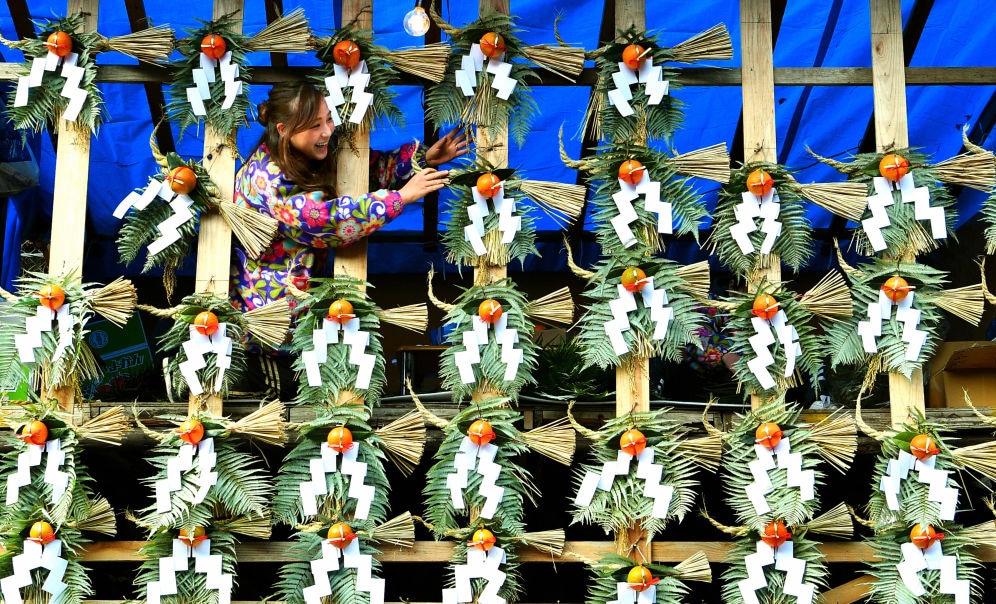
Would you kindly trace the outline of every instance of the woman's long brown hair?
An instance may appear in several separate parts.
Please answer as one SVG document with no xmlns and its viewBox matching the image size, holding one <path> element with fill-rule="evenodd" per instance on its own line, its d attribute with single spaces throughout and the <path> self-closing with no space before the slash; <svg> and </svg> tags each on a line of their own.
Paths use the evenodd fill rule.
<svg viewBox="0 0 996 604">
<path fill-rule="evenodd" d="M 323 191 L 326 196 L 333 196 L 336 159 L 334 140 L 330 140 L 329 153 L 325 161 L 310 160 L 292 147 L 290 140 L 293 135 L 310 127 L 319 110 L 325 103 L 324 96 L 309 82 L 283 82 L 273 86 L 266 101 L 258 106 L 259 121 L 265 128 L 259 144 L 265 144 L 273 160 L 288 179 L 307 191 Z M 284 123 L 284 136 L 280 135 L 277 130 L 277 123 Z"/>
</svg>

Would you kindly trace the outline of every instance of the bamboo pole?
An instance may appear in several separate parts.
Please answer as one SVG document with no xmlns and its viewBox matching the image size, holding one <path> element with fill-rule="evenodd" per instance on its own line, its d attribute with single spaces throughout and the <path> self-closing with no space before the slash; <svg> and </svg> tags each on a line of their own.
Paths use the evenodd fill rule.
<svg viewBox="0 0 996 604">
<path fill-rule="evenodd" d="M 56 153 L 56 175 L 54 184 L 52 218 L 49 257 L 49 274 L 72 273 L 75 279 L 82 279 L 82 269 L 86 214 L 86 206 L 90 161 L 91 132 L 83 132 L 74 124 L 60 118 L 56 127 L 59 134 Z M 85 30 L 96 30 L 99 4 L 98 0 L 69 0 L 67 4 L 67 14 L 83 13 Z M 51 391 L 62 411 L 73 412 L 77 384 L 71 383 Z M 48 392 L 48 386 L 43 383 L 41 392 Z"/>
<path fill-rule="evenodd" d="M 880 152 L 891 148 L 905 148 L 909 146 L 905 83 L 905 72 L 901 7 L 898 0 L 871 0 L 871 38 L 874 106 L 876 145 Z M 922 369 L 916 369 L 909 379 L 897 372 L 889 372 L 890 406 L 893 426 L 899 427 L 914 409 L 922 412 L 925 407 Z M 908 263 L 916 258 L 902 258 Z"/>
<path fill-rule="evenodd" d="M 370 132 L 364 127 L 359 127 L 353 130 L 351 143 L 339 142 L 340 147 L 336 180 L 336 194 L 355 198 L 368 192 L 369 186 Z M 347 247 L 335 249 L 334 255 L 334 274 L 349 276 L 366 282 L 368 266 L 368 242 L 365 238 Z M 342 23 L 351 23 L 358 29 L 372 29 L 372 19 L 373 11 L 372 0 L 342 0 Z"/>
<path fill-rule="evenodd" d="M 230 228 L 219 213 L 212 211 L 202 215 L 200 219 L 195 276 L 195 291 L 228 297 L 232 235 Z M 205 130 L 203 163 L 213 182 L 217 185 L 222 203 L 232 203 L 235 183 L 235 156 L 237 150 L 230 147 L 231 133 L 219 132 L 209 126 Z M 241 0 L 215 0 L 213 8 L 213 20 L 228 14 L 234 15 L 233 27 L 241 28 L 243 4 Z M 191 413 L 204 409 L 216 416 L 222 416 L 223 402 L 220 395 L 212 394 L 206 398 L 190 395 L 188 407 Z"/>
</svg>

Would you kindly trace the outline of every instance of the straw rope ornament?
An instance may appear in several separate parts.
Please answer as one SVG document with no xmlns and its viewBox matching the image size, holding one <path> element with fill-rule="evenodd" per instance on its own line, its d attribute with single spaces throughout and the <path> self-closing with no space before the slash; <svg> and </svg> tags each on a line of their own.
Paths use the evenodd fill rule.
<svg viewBox="0 0 996 604">
<path fill-rule="evenodd" d="M 248 83 L 252 78 L 246 55 L 253 52 L 306 52 L 311 34 L 302 9 L 298 9 L 272 22 L 252 37 L 241 34 L 232 15 L 226 15 L 209 22 L 199 21 L 203 26 L 185 31 L 188 36 L 177 41 L 176 46 L 183 58 L 172 63 L 172 75 L 167 91 L 169 99 L 166 107 L 170 121 L 177 123 L 181 133 L 202 121 L 226 138 L 226 143 L 232 151 L 237 149 L 234 133 L 240 127 L 248 125 L 247 113 L 250 107 L 248 95 Z"/>
<path fill-rule="evenodd" d="M 80 284 L 75 271 L 69 270 L 67 276 L 52 276 L 42 273 L 28 272 L 16 282 L 18 290 L 25 294 L 16 296 L 0 290 L 8 302 L 0 306 L 0 376 L 36 371 L 41 380 L 41 392 L 31 392 L 30 397 L 47 401 L 55 395 L 55 390 L 65 386 L 73 387 L 76 401 L 81 400 L 80 384 L 99 377 L 100 373 L 95 355 L 87 343 L 85 326 L 95 313 L 122 327 L 134 311 L 137 298 L 135 289 L 130 281 L 120 278 L 102 287 L 95 284 Z"/>
<path fill-rule="evenodd" d="M 689 589 L 685 581 L 712 582 L 711 568 L 705 553 L 698 551 L 676 566 L 661 565 L 645 560 L 637 562 L 630 558 L 615 554 L 606 554 L 595 560 L 584 560 L 595 577 L 589 587 L 586 601 L 595 604 L 662 604 L 681 601 L 688 596 Z"/>
<path fill-rule="evenodd" d="M 851 520 L 843 503 L 814 518 L 819 502 L 815 486 L 822 483 L 823 472 L 817 467 L 821 457 L 843 473 L 849 466 L 857 447 L 856 427 L 845 414 L 831 415 L 813 426 L 800 421 L 801 408 L 796 405 L 786 406 L 783 398 L 779 397 L 744 415 L 733 431 L 723 435 L 727 446 L 723 461 L 727 500 L 742 527 L 726 527 L 710 519 L 714 526 L 737 537 L 728 558 L 731 567 L 724 573 L 723 601 L 752 604 L 760 601 L 812 603 L 819 590 L 826 588 L 827 569 L 815 542 L 807 538 L 809 531 L 849 538 L 852 530 Z"/>
<path fill-rule="evenodd" d="M 533 301 L 528 301 L 511 280 L 506 278 L 487 285 L 475 285 L 468 288 L 452 304 L 439 301 L 431 292 L 431 272 L 429 279 L 430 299 L 445 312 L 444 323 L 455 325 L 445 338 L 450 347 L 443 352 L 440 363 L 440 375 L 443 388 L 452 392 L 454 402 L 475 395 L 479 390 L 516 399 L 523 386 L 535 383 L 533 375 L 540 346 L 532 340 L 536 320 L 568 325 L 573 317 L 574 305 L 567 287 Z"/>
<path fill-rule="evenodd" d="M 188 392 L 202 400 L 216 394 L 224 396 L 246 369 L 245 338 L 251 336 L 267 347 L 276 348 L 285 340 L 290 320 L 287 299 L 246 312 L 237 311 L 228 300 L 211 294 L 193 294 L 186 297 L 174 308 L 162 309 L 141 305 L 140 309 L 174 321 L 172 327 L 160 337 L 160 348 L 167 353 L 172 354 L 165 369 L 165 378 L 170 396 L 180 396 Z"/>
<path fill-rule="evenodd" d="M 828 274 L 810 290 L 799 295 L 782 285 L 761 281 L 753 293 L 734 293 L 726 302 L 731 306 L 729 325 L 733 342 L 732 351 L 740 355 L 732 369 L 738 381 L 746 386 L 745 395 L 750 393 L 770 395 L 780 393 L 798 384 L 800 374 L 807 375 L 811 383 L 816 384 L 822 367 L 825 348 L 825 330 L 832 324 L 850 317 L 852 312 L 850 292 L 841 273 L 835 271 Z"/>
<path fill-rule="evenodd" d="M 595 60 L 598 71 L 598 82 L 594 89 L 586 114 L 585 130 L 596 139 L 628 144 L 645 144 L 649 140 L 669 141 L 682 121 L 681 111 L 682 103 L 670 95 L 671 91 L 680 89 L 679 70 L 665 64 L 678 62 L 687 63 L 711 59 L 725 60 L 732 57 L 732 47 L 725 26 L 719 25 L 672 48 L 666 48 L 659 45 L 655 34 L 636 31 L 633 27 L 622 33 L 611 43 L 588 54 Z"/>
<path fill-rule="evenodd" d="M 164 61 L 173 49 L 173 31 L 165 27 L 153 27 L 123 36 L 107 38 L 94 31 L 84 32 L 84 15 L 79 13 L 59 19 L 35 21 L 40 32 L 38 37 L 15 41 L 0 38 L 0 43 L 23 52 L 26 60 L 19 68 L 17 86 L 11 90 L 7 105 L 8 114 L 16 129 L 40 132 L 47 128 L 56 131 L 60 118 L 70 122 L 77 136 L 89 139 L 90 134 L 96 134 L 104 119 L 102 96 L 96 84 L 97 69 L 94 56 L 99 52 L 117 51 L 146 62 Z"/>
<path fill-rule="evenodd" d="M 869 523 L 875 533 L 867 538 L 876 555 L 866 563 L 877 579 L 871 586 L 870 595 L 873 601 L 896 601 L 924 603 L 941 599 L 966 604 L 981 594 L 982 568 L 973 550 L 980 545 L 996 546 L 991 520 L 976 526 L 965 527 L 954 520 L 964 499 L 959 479 L 962 470 L 972 470 L 991 480 L 996 477 L 996 441 L 957 449 L 950 449 L 942 439 L 943 427 L 929 421 L 919 412 L 913 412 L 900 428 L 879 432 L 861 427 L 882 444 L 873 475 L 873 493 L 867 508 Z M 856 413 L 860 416 L 860 398 Z"/>
<path fill-rule="evenodd" d="M 931 163 L 928 156 L 911 149 L 890 149 L 884 153 L 857 154 L 850 162 L 841 162 L 822 157 L 811 152 L 817 159 L 848 175 L 851 180 L 868 185 L 867 202 L 860 228 L 855 233 L 856 248 L 861 254 L 870 255 L 884 251 L 896 258 L 909 258 L 936 248 L 938 240 L 945 240 L 956 224 L 955 200 L 942 184 L 961 185 L 989 192 L 996 182 L 996 166 L 991 155 L 971 152 L 937 163 Z"/>
<path fill-rule="evenodd" d="M 425 524 L 437 539 L 452 538 L 468 542 L 468 548 L 456 547 L 450 564 L 455 577 L 449 589 L 444 589 L 442 602 L 502 601 L 515 602 L 520 596 L 523 588 L 516 555 L 519 546 L 529 546 L 557 555 L 562 554 L 565 532 L 558 530 L 526 533 L 523 506 L 526 499 L 535 504 L 539 493 L 529 472 L 514 460 L 531 449 L 569 466 L 574 450 L 574 432 L 565 422 L 521 434 L 513 425 L 521 419 L 521 414 L 509 406 L 511 400 L 506 397 L 483 398 L 459 411 L 453 419 L 444 421 L 425 409 L 413 393 L 413 398 L 428 422 L 443 430 L 443 440 L 435 456 L 435 462 L 427 473 L 423 493 L 426 505 Z M 468 581 L 480 577 L 487 581 Z"/>
<path fill-rule="evenodd" d="M 593 451 L 594 463 L 579 465 L 572 476 L 576 494 L 572 503 L 572 523 L 599 525 L 607 534 L 626 534 L 630 527 L 637 526 L 646 531 L 648 541 L 662 533 L 669 522 L 681 522 L 692 507 L 698 482 L 695 477 L 696 465 L 713 472 L 718 471 L 722 439 L 712 436 L 695 439 L 693 444 L 680 425 L 667 419 L 670 409 L 660 409 L 652 412 L 632 413 L 608 421 L 598 431 L 584 430 L 583 434 L 594 441 Z"/>
<path fill-rule="evenodd" d="M 685 266 L 657 257 L 647 257 L 631 253 L 621 253 L 601 260 L 595 266 L 585 296 L 591 300 L 579 322 L 578 341 L 581 345 L 586 366 L 615 367 L 627 363 L 630 359 L 660 357 L 675 360 L 679 359 L 686 344 L 697 341 L 697 331 L 704 321 L 704 315 L 695 311 L 698 301 L 706 298 L 708 290 L 708 262 Z"/>
<path fill-rule="evenodd" d="M 151 177 L 146 185 L 133 191 L 121 201 L 113 213 L 114 217 L 124 220 L 117 242 L 119 254 L 125 263 L 133 262 L 145 247 L 147 253 L 142 272 L 147 272 L 155 267 L 162 267 L 167 299 L 172 297 L 176 269 L 191 250 L 197 236 L 200 219 L 206 212 L 219 212 L 245 250 L 254 257 L 259 256 L 276 235 L 278 222 L 273 218 L 246 207 L 224 200 L 206 168 L 200 162 L 193 160 L 184 161 L 177 153 L 161 154 L 154 141 L 154 137 L 150 137 L 150 146 L 161 171 Z"/>
<path fill-rule="evenodd" d="M 93 481 L 80 457 L 80 439 L 97 436 L 102 441 L 119 444 L 122 432 L 127 431 L 127 419 L 118 407 L 93 420 L 100 424 L 101 430 L 89 431 L 72 423 L 72 415 L 57 412 L 55 404 L 3 406 L 0 410 L 5 424 L 14 429 L 2 437 L 10 452 L 0 460 L 0 475 L 5 485 L 6 504 L 0 512 L 0 523 L 5 527 L 0 558 L 0 591 L 5 602 L 39 604 L 55 601 L 81 601 L 93 595 L 87 569 L 81 565 L 83 546 L 88 540 L 82 532 L 95 532 L 113 536 L 116 532 L 114 512 L 107 500 L 92 490 Z"/>
<path fill-rule="evenodd" d="M 429 6 L 429 15 L 451 39 L 452 51 L 446 64 L 446 74 L 454 74 L 425 90 L 426 119 L 436 124 L 455 123 L 475 126 L 484 132 L 488 141 L 495 140 L 507 125 L 509 137 L 521 147 L 539 110 L 533 98 L 530 84 L 538 81 L 539 77 L 530 66 L 531 61 L 524 44 L 516 35 L 515 18 L 489 9 L 477 20 L 460 29 L 444 22 L 433 5 Z M 490 59 L 482 49 L 482 38 L 492 36 L 485 43 Z M 467 128 L 475 136 L 482 136 L 480 132 Z"/>
<path fill-rule="evenodd" d="M 425 332 L 428 311 L 423 303 L 385 311 L 374 304 L 366 293 L 369 283 L 350 277 L 338 276 L 327 279 L 311 279 L 307 293 L 292 287 L 290 291 L 305 309 L 298 315 L 290 346 L 296 357 L 294 368 L 303 373 L 294 404 L 324 407 L 330 405 L 361 404 L 366 400 L 378 402 L 386 382 L 384 355 L 380 335 L 381 321 L 391 323 L 416 332 Z"/>
<path fill-rule="evenodd" d="M 940 289 L 946 282 L 946 273 L 919 263 L 875 259 L 867 264 L 848 268 L 853 298 L 853 310 L 850 317 L 831 326 L 828 333 L 832 365 L 862 365 L 870 368 L 866 381 L 879 371 L 896 371 L 908 377 L 934 355 L 939 338 L 938 331 L 944 319 L 940 309 L 974 325 L 980 320 L 984 305 L 982 283 L 951 289 Z"/>
<path fill-rule="evenodd" d="M 526 196 L 562 227 L 579 217 L 584 205 L 585 191 L 584 186 L 542 181 L 532 181 L 516 175 L 516 169 L 492 167 L 485 159 L 479 158 L 463 169 L 451 171 L 450 186 L 454 194 L 447 217 L 442 224 L 446 227 L 441 240 L 447 251 L 447 261 L 477 268 L 484 266 L 503 266 L 515 260 L 522 262 L 530 255 L 538 253 L 535 244 L 535 219 L 531 214 L 533 209 L 524 203 Z"/>
</svg>

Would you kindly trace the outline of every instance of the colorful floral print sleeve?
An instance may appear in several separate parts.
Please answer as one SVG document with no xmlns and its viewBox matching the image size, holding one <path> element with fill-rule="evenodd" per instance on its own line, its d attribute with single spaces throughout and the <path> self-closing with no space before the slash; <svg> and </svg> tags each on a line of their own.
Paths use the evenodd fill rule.
<svg viewBox="0 0 996 604">
<path fill-rule="evenodd" d="M 317 249 L 343 247 L 352 244 L 385 225 L 401 213 L 403 206 L 400 194 L 395 188 L 411 177 L 419 143 L 411 143 L 391 152 L 371 151 L 370 170 L 372 192 L 355 197 L 326 198 L 321 191 L 305 192 L 284 177 L 282 172 L 273 161 L 265 145 L 261 145 L 237 173 L 234 197 L 235 202 L 272 216 L 280 223 L 277 237 L 259 258 L 251 258 L 237 245 L 233 276 L 234 302 L 245 310 L 257 308 L 284 296 L 289 280 L 302 290 L 306 287 Z"/>
</svg>

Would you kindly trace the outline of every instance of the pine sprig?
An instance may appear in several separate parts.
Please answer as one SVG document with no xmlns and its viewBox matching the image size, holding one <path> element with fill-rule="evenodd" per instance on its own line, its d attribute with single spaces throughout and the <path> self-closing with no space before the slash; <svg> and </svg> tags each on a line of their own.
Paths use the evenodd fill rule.
<svg viewBox="0 0 996 604">
<path fill-rule="evenodd" d="M 294 405 L 310 404 L 319 407 L 338 404 L 344 395 L 354 395 L 372 403 L 378 401 L 386 383 L 385 363 L 380 331 L 379 307 L 371 301 L 363 289 L 370 286 L 361 280 L 339 276 L 328 279 L 312 279 L 309 285 L 307 308 L 300 313 L 291 341 L 291 349 L 295 354 L 294 369 L 305 372 L 305 365 L 300 353 L 314 349 L 313 331 L 323 329 L 330 305 L 337 300 L 346 300 L 352 304 L 354 313 L 361 323 L 359 329 L 370 334 L 365 352 L 374 355 L 375 363 L 368 388 L 357 388 L 356 382 L 360 369 L 358 365 L 351 362 L 352 346 L 344 342 L 342 333 L 337 343 L 328 343 L 327 348 L 327 362 L 320 364 L 321 386 L 311 386 L 306 379 L 301 379 Z"/>
<path fill-rule="evenodd" d="M 531 68 L 524 44 L 515 33 L 521 30 L 514 25 L 514 17 L 500 13 L 489 11 L 474 22 L 461 29 L 455 29 L 450 33 L 452 48 L 447 64 L 446 73 L 451 75 L 461 68 L 462 58 L 468 54 L 473 44 L 479 43 L 483 35 L 490 32 L 497 32 L 505 40 L 506 52 L 503 61 L 513 64 L 509 77 L 517 81 L 516 86 L 507 100 L 498 98 L 496 89 L 492 88 L 494 76 L 483 69 L 477 73 L 476 94 L 472 97 L 466 97 L 451 76 L 425 90 L 426 118 L 434 123 L 461 123 L 472 124 L 486 131 L 490 140 L 494 140 L 507 124 L 510 137 L 521 147 L 530 130 L 530 126 L 539 109 L 534 100 L 529 83 L 538 81 L 539 77 Z"/>
<path fill-rule="evenodd" d="M 487 285 L 469 287 L 459 296 L 445 318 L 445 323 L 453 324 L 454 328 L 447 336 L 447 343 L 451 345 L 442 355 L 440 365 L 440 375 L 444 389 L 451 390 L 455 401 L 471 396 L 477 388 L 490 389 L 502 396 L 508 396 L 514 400 L 524 385 L 534 383 L 533 371 L 536 366 L 539 347 L 530 337 L 535 325 L 526 313 L 528 301 L 509 278 Z M 474 319 L 478 314 L 479 305 L 487 299 L 496 300 L 502 305 L 503 317 L 507 317 L 506 330 L 514 329 L 521 335 L 514 348 L 522 350 L 522 358 L 513 379 L 505 380 L 506 364 L 502 359 L 502 344 L 498 341 L 494 328 L 488 326 L 488 342 L 480 347 L 480 362 L 473 365 L 475 380 L 471 383 L 463 383 L 456 360 L 458 353 L 467 350 L 463 340 L 463 331 L 474 330 Z"/>
<path fill-rule="evenodd" d="M 665 418 L 670 409 L 661 409 L 653 412 L 635 413 L 609 420 L 598 433 L 602 438 L 596 441 L 593 450 L 596 463 L 580 465 L 574 473 L 573 484 L 578 488 L 588 472 L 601 473 L 604 463 L 616 461 L 619 450 L 619 439 L 626 430 L 634 428 L 642 432 L 647 439 L 647 447 L 654 448 L 654 463 L 664 467 L 659 484 L 673 487 L 674 491 L 665 518 L 655 518 L 652 513 L 654 500 L 644 495 L 645 480 L 637 477 L 637 461 L 631 462 L 629 475 L 615 478 L 609 491 L 598 489 L 589 505 L 582 506 L 572 503 L 572 523 L 597 524 L 608 534 L 618 532 L 634 525 L 639 525 L 648 532 L 648 540 L 660 534 L 670 521 L 681 522 L 693 505 L 695 494 L 693 489 L 698 486 L 693 458 L 683 454 L 680 441 L 686 432 L 680 425 Z"/>
<path fill-rule="evenodd" d="M 761 231 L 763 220 L 754 218 L 755 230 L 749 236 L 754 251 L 745 254 L 730 233 L 730 228 L 738 224 L 734 209 L 742 203 L 744 194 L 750 195 L 747 186 L 747 178 L 754 170 L 763 170 L 771 176 L 779 205 L 778 222 L 782 223 L 781 232 L 774 244 L 771 254 L 779 257 L 782 262 L 794 271 L 800 270 L 813 254 L 812 229 L 806 214 L 806 201 L 799 196 L 796 188 L 790 185 L 792 173 L 784 167 L 769 163 L 748 163 L 730 174 L 730 182 L 720 190 L 718 203 L 713 214 L 714 223 L 710 241 L 721 262 L 742 278 L 746 278 L 758 271 L 765 259 L 760 252 L 766 233 Z"/>
<path fill-rule="evenodd" d="M 238 128 L 248 125 L 247 113 L 250 105 L 248 94 L 248 83 L 252 78 L 246 59 L 247 53 L 251 51 L 249 44 L 250 38 L 238 32 L 233 16 L 227 15 L 211 22 L 199 21 L 204 26 L 184 31 L 188 37 L 179 40 L 176 48 L 184 58 L 173 63 L 173 77 L 166 90 L 169 98 L 166 109 L 170 119 L 178 124 L 181 134 L 188 128 L 197 125 L 202 120 L 217 132 L 227 136 Z M 192 70 L 200 68 L 201 40 L 210 33 L 222 36 L 231 55 L 231 63 L 238 65 L 242 89 L 241 93 L 236 95 L 232 106 L 226 110 L 222 108 L 225 97 L 225 82 L 219 77 L 209 84 L 210 98 L 204 100 L 206 116 L 199 116 L 195 114 L 188 100 L 186 90 L 195 86 Z"/>
<path fill-rule="evenodd" d="M 605 47 L 596 59 L 596 67 L 598 71 L 598 82 L 593 91 L 593 97 L 599 99 L 596 110 L 602 139 L 618 143 L 642 145 L 649 141 L 658 140 L 670 143 L 676 130 L 683 124 L 682 110 L 684 103 L 667 93 L 657 106 L 649 104 L 649 98 L 642 85 L 631 86 L 632 100 L 628 101 L 634 111 L 633 115 L 623 117 L 608 99 L 608 92 L 618 87 L 611 76 L 619 70 L 623 51 L 630 44 L 637 44 L 650 51 L 645 56 L 656 66 L 663 66 L 662 79 L 669 82 L 669 92 L 681 89 L 677 70 L 664 64 L 674 61 L 672 50 L 659 45 L 655 34 L 639 32 L 632 28 L 617 36 L 622 41 L 612 43 Z"/>
<path fill-rule="evenodd" d="M 644 257 L 629 251 L 604 258 L 597 265 L 585 296 L 592 301 L 579 323 L 580 329 L 577 340 L 581 343 L 586 366 L 610 367 L 622 365 L 630 357 L 660 357 L 677 361 L 683 353 L 685 344 L 697 341 L 696 331 L 705 321 L 704 313 L 696 312 L 698 302 L 685 292 L 687 284 L 678 274 L 679 265 L 656 257 Z M 640 267 L 648 277 L 653 277 L 654 289 L 663 289 L 667 296 L 667 306 L 674 310 L 665 338 L 658 340 L 653 339 L 657 323 L 651 316 L 651 310 L 645 305 L 641 293 L 635 294 L 637 309 L 628 313 L 631 329 L 621 332 L 629 350 L 626 355 L 618 356 L 606 334 L 605 325 L 614 318 L 609 302 L 619 298 L 618 288 L 623 271 L 630 266 Z"/>
</svg>

